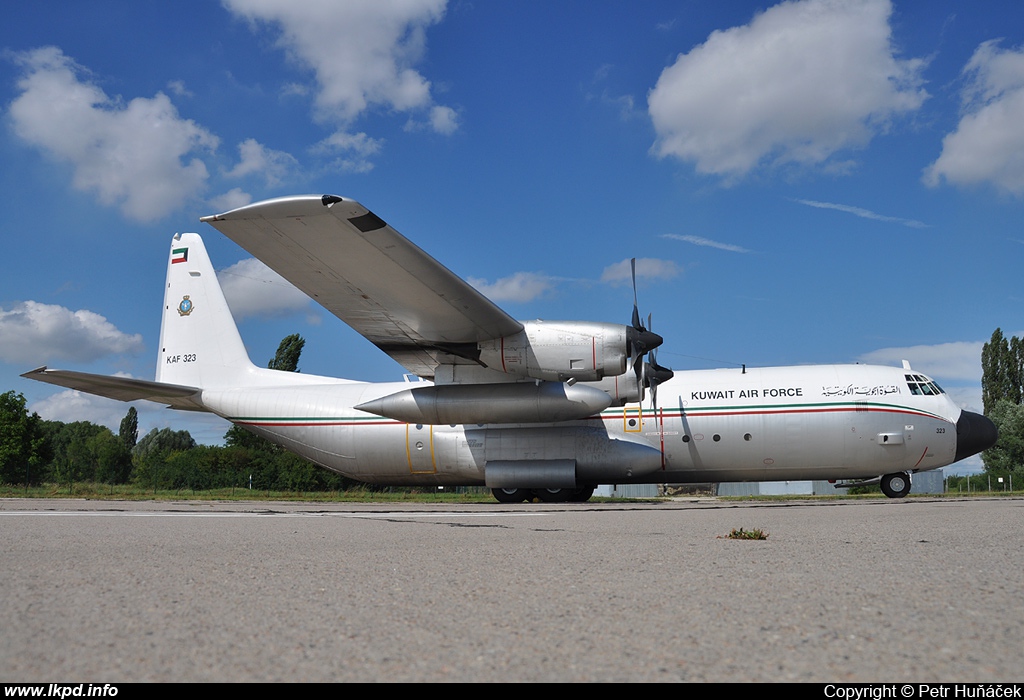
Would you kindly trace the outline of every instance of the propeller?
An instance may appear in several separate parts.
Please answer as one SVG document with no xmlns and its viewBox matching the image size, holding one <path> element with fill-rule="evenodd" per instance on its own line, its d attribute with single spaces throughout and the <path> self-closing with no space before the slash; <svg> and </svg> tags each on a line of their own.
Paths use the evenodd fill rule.
<svg viewBox="0 0 1024 700">
<path fill-rule="evenodd" d="M 645 385 L 650 387 L 652 400 L 652 408 L 657 409 L 657 387 L 661 384 L 671 379 L 674 375 L 673 370 L 659 365 L 652 355 L 651 362 L 645 363 L 644 372 L 644 381 Z"/>
<path fill-rule="evenodd" d="M 631 274 L 634 297 L 634 304 L 632 314 L 632 326 L 627 328 L 627 343 L 631 364 L 639 380 L 641 379 L 642 369 L 642 357 L 647 353 L 663 344 L 663 338 L 644 327 L 638 308 L 636 282 L 636 258 L 631 258 Z"/>
<path fill-rule="evenodd" d="M 650 361 L 644 363 L 643 381 L 645 386 L 651 388 L 652 408 L 657 411 L 657 387 L 661 384 L 671 379 L 674 375 L 673 370 L 659 365 L 657 361 L 657 349 L 655 348 L 649 354 Z M 652 328 L 651 318 L 649 315 L 648 322 L 648 328 Z"/>
<path fill-rule="evenodd" d="M 632 325 L 627 328 L 627 343 L 631 365 L 635 373 L 642 400 L 644 389 L 649 386 L 652 391 L 652 401 L 655 400 L 657 386 L 673 376 L 672 371 L 657 364 L 655 351 L 663 342 L 663 338 L 651 330 L 652 320 L 651 314 L 648 315 L 647 324 L 645 329 L 638 307 L 636 280 L 636 258 L 631 258 L 631 275 L 634 298 L 634 304 L 632 314 Z M 643 357 L 650 353 L 651 362 L 644 362 Z"/>
</svg>

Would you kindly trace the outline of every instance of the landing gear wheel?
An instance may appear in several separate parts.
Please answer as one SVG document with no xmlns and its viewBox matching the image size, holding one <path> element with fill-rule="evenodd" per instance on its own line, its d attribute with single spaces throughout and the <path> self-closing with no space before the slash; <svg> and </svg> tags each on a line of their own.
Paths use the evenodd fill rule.
<svg viewBox="0 0 1024 700">
<path fill-rule="evenodd" d="M 569 501 L 580 503 L 587 502 L 592 497 L 596 487 L 590 486 L 573 490 Z"/>
<path fill-rule="evenodd" d="M 901 498 L 907 495 L 911 488 L 911 479 L 909 474 L 905 472 L 899 472 L 885 475 L 881 478 L 880 487 L 883 493 L 890 498 Z"/>
<path fill-rule="evenodd" d="M 533 495 L 530 489 L 502 488 L 494 488 L 492 493 L 496 500 L 502 503 L 519 503 L 532 499 Z"/>
<path fill-rule="evenodd" d="M 570 501 L 573 493 L 574 489 L 569 489 L 560 488 L 556 489 L 536 489 L 532 492 L 540 501 L 548 503 L 557 503 Z"/>
</svg>

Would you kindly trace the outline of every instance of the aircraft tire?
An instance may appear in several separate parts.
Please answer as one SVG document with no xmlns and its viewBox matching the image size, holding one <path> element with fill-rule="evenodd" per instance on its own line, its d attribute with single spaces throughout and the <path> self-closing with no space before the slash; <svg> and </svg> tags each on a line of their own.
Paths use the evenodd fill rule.
<svg viewBox="0 0 1024 700">
<path fill-rule="evenodd" d="M 579 488 L 572 491 L 572 494 L 569 500 L 572 502 L 583 503 L 588 501 L 592 497 L 595 489 L 592 485 L 587 487 Z"/>
<path fill-rule="evenodd" d="M 548 503 L 555 503 L 566 502 L 572 500 L 572 495 L 575 489 L 563 489 L 536 489 L 532 492 L 540 501 Z"/>
<path fill-rule="evenodd" d="M 883 493 L 890 498 L 901 498 L 907 495 L 911 488 L 911 480 L 910 475 L 906 472 L 899 472 L 885 475 L 881 478 L 880 487 Z"/>
<path fill-rule="evenodd" d="M 494 488 L 492 493 L 496 500 L 502 503 L 520 503 L 524 501 L 532 500 L 533 494 L 529 489 Z"/>
</svg>

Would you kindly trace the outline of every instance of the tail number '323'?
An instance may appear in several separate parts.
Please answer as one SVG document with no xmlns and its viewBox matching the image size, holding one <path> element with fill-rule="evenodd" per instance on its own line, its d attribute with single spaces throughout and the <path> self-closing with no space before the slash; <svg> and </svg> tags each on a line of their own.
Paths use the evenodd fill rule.
<svg viewBox="0 0 1024 700">
<path fill-rule="evenodd" d="M 185 354 L 183 355 L 168 356 L 166 359 L 166 364 L 175 364 L 179 362 L 187 363 L 196 362 L 197 360 L 197 354 Z"/>
</svg>

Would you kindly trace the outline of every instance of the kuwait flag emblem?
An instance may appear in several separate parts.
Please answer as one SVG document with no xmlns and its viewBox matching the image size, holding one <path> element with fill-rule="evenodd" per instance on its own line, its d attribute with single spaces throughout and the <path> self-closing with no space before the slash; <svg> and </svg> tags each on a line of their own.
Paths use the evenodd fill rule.
<svg viewBox="0 0 1024 700">
<path fill-rule="evenodd" d="M 187 248 L 172 249 L 172 254 L 171 263 L 173 264 L 187 262 L 187 254 L 188 248 Z"/>
</svg>

